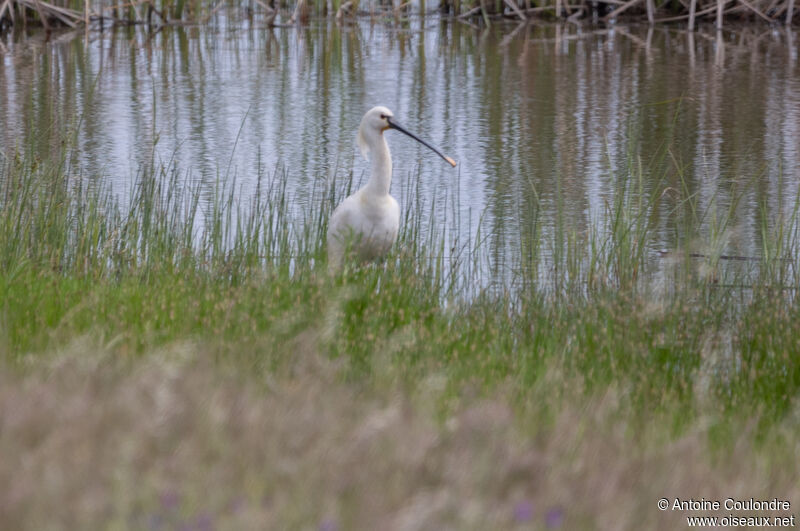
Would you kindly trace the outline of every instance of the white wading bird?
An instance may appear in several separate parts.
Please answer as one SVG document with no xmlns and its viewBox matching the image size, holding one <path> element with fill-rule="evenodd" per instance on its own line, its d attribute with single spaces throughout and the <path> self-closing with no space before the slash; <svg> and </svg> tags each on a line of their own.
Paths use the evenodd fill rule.
<svg viewBox="0 0 800 531">
<path fill-rule="evenodd" d="M 454 167 L 456 162 L 396 123 L 390 110 L 382 105 L 371 109 L 363 116 L 357 135 L 357 143 L 363 156 L 371 160 L 371 174 L 367 184 L 344 200 L 334 211 L 331 217 L 327 237 L 329 266 L 332 271 L 340 270 L 347 255 L 351 254 L 360 261 L 374 260 L 386 254 L 395 242 L 398 234 L 400 219 L 400 211 L 397 201 L 389 194 L 392 175 L 392 162 L 390 152 L 383 134 L 387 129 L 395 129 L 425 145 Z"/>
</svg>

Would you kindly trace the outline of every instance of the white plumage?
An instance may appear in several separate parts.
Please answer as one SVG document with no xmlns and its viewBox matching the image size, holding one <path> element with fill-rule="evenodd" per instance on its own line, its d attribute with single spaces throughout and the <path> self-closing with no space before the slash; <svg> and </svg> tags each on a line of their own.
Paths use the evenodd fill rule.
<svg viewBox="0 0 800 531">
<path fill-rule="evenodd" d="M 388 129 L 398 130 L 427 146 L 455 168 L 456 162 L 403 128 L 393 120 L 393 114 L 387 107 L 379 106 L 371 109 L 363 117 L 358 131 L 357 142 L 363 156 L 371 161 L 371 171 L 369 180 L 361 189 L 346 198 L 334 211 L 330 220 L 327 237 L 329 268 L 335 271 L 341 268 L 346 258 L 351 257 L 359 261 L 374 260 L 388 253 L 396 240 L 399 229 L 400 211 L 398 203 L 390 194 L 392 171 L 392 163 L 390 151 L 383 134 Z"/>
</svg>

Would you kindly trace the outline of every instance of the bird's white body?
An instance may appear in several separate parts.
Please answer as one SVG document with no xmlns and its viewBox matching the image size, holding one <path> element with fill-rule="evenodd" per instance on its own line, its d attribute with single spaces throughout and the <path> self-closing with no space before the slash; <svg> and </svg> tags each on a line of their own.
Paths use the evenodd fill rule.
<svg viewBox="0 0 800 531">
<path fill-rule="evenodd" d="M 370 159 L 371 171 L 368 182 L 355 193 L 347 197 L 334 211 L 330 220 L 327 237 L 329 266 L 332 271 L 340 269 L 345 259 L 351 257 L 359 261 L 375 260 L 389 252 L 397 238 L 400 221 L 400 211 L 398 203 L 390 194 L 392 175 L 392 163 L 390 151 L 383 134 L 388 129 L 396 129 L 419 141 L 430 148 L 455 167 L 455 162 L 392 121 L 393 114 L 387 107 L 378 106 L 367 112 L 362 119 L 357 136 L 357 143 L 364 157 Z"/>
<path fill-rule="evenodd" d="M 363 188 L 347 198 L 335 209 L 330 222 L 328 238 L 329 263 L 336 268 L 340 267 L 348 251 L 360 261 L 374 260 L 388 253 L 396 241 L 399 229 L 400 210 L 397 202 L 389 193 L 382 196 L 367 192 L 367 188 Z"/>
<path fill-rule="evenodd" d="M 360 124 L 357 141 L 363 155 L 369 158 L 371 165 L 370 178 L 366 185 L 347 198 L 335 209 L 330 221 L 328 232 L 328 245 L 329 263 L 331 267 L 337 269 L 341 267 L 346 254 L 351 254 L 360 261 L 374 260 L 386 254 L 395 243 L 399 229 L 400 213 L 398 202 L 390 195 L 392 172 L 391 155 L 383 133 L 389 127 L 384 117 L 391 117 L 393 113 L 384 107 L 375 107 L 366 113 Z"/>
</svg>

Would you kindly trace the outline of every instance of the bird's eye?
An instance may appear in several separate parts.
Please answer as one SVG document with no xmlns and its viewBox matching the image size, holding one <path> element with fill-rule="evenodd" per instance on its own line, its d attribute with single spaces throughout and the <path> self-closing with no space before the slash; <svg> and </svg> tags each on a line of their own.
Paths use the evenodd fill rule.
<svg viewBox="0 0 800 531">
<path fill-rule="evenodd" d="M 380 115 L 381 119 L 385 119 L 388 117 L 384 114 L 382 114 Z"/>
</svg>

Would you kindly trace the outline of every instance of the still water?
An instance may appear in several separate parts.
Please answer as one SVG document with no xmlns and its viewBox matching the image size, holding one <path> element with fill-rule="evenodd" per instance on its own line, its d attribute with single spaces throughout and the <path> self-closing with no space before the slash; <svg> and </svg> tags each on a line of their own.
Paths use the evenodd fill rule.
<svg viewBox="0 0 800 531">
<path fill-rule="evenodd" d="M 65 131 L 76 134 L 83 177 L 109 182 L 121 194 L 128 192 L 140 166 L 155 158 L 171 163 L 190 180 L 236 180 L 242 200 L 252 191 L 256 176 L 284 167 L 289 195 L 300 208 L 315 208 L 310 190 L 322 180 L 345 177 L 364 178 L 368 168 L 353 142 L 362 114 L 374 104 L 388 105 L 402 124 L 460 162 L 456 171 L 423 147 L 400 134 L 387 133 L 394 160 L 393 193 L 405 208 L 420 208 L 440 226 L 451 227 L 469 240 L 483 238 L 483 248 L 496 258 L 523 245 L 534 215 L 543 236 L 555 229 L 556 220 L 565 220 L 578 234 L 602 225 L 620 190 L 640 183 L 622 183 L 640 174 L 642 187 L 668 190 L 654 206 L 652 253 L 681 245 L 672 196 L 690 197 L 702 212 L 723 211 L 735 201 L 724 250 L 732 254 L 759 255 L 762 219 L 793 208 L 800 182 L 800 35 L 789 30 L 755 25 L 718 34 L 707 28 L 693 34 L 676 27 L 617 26 L 604 29 L 578 26 L 494 24 L 489 30 L 437 18 L 413 18 L 401 24 L 369 19 L 341 27 L 322 19 L 302 28 L 266 28 L 256 19 L 220 16 L 204 27 L 174 27 L 151 33 L 142 26 L 85 34 L 5 34 L 0 39 L 0 149 L 6 153 L 31 146 L 43 157 L 57 153 Z M 669 144 L 668 163 L 650 163 Z"/>
</svg>

